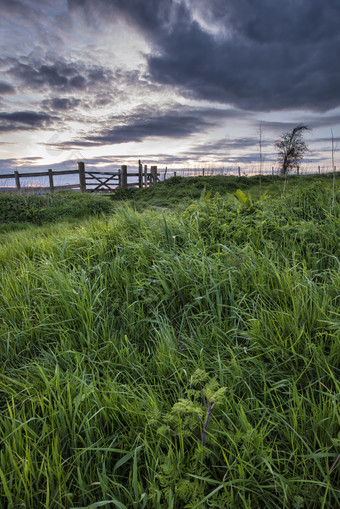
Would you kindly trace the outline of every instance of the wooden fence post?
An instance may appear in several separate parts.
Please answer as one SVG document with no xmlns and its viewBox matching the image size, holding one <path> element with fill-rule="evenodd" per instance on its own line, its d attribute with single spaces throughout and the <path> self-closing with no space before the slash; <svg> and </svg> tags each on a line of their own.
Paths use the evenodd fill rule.
<svg viewBox="0 0 340 509">
<path fill-rule="evenodd" d="M 156 183 L 157 181 L 157 166 L 151 166 L 151 181 L 152 185 Z"/>
<path fill-rule="evenodd" d="M 238 168 L 238 177 L 242 176 L 241 175 L 241 170 L 239 166 Z"/>
<path fill-rule="evenodd" d="M 319 165 L 318 167 L 318 173 L 320 174 L 321 173 L 321 169 Z"/>
<path fill-rule="evenodd" d="M 138 166 L 139 164 L 139 169 L 138 174 L 139 172 L 138 179 L 138 187 L 141 188 L 143 187 L 143 167 L 141 162 L 139 159 Z"/>
<path fill-rule="evenodd" d="M 54 191 L 53 173 L 52 169 L 48 169 L 49 184 L 50 188 L 50 192 L 53 193 Z"/>
<path fill-rule="evenodd" d="M 272 167 L 272 175 L 274 175 L 274 167 Z"/>
<path fill-rule="evenodd" d="M 146 189 L 147 185 L 147 165 L 144 165 L 144 186 Z"/>
<path fill-rule="evenodd" d="M 299 172 L 300 168 L 298 164 L 297 167 L 297 175 L 299 175 L 300 171 Z"/>
<path fill-rule="evenodd" d="M 166 179 L 167 171 L 167 167 L 165 167 L 164 178 L 165 181 Z"/>
<path fill-rule="evenodd" d="M 85 163 L 83 162 L 78 162 L 79 177 L 80 191 L 82 192 L 86 192 L 86 187 L 85 168 Z"/>
<path fill-rule="evenodd" d="M 16 188 L 18 190 L 20 190 L 20 179 L 18 171 L 14 171 L 15 178 Z"/>
<path fill-rule="evenodd" d="M 127 165 L 122 165 L 121 168 L 121 188 L 123 189 L 127 189 Z"/>
<path fill-rule="evenodd" d="M 203 178 L 205 175 L 205 168 L 203 168 L 202 173 Z"/>
</svg>

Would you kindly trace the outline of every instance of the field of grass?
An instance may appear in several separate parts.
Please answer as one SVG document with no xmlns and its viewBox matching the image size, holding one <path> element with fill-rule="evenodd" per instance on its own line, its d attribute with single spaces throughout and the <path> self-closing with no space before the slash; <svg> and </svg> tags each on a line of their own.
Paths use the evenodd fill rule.
<svg viewBox="0 0 340 509">
<path fill-rule="evenodd" d="M 0 230 L 0 358 L 0 507 L 53 508 L 237 508 L 336 508 L 340 502 L 340 456 L 339 375 L 340 371 L 339 296 L 340 277 L 339 264 L 340 192 L 333 203 L 331 178 L 290 179 L 284 196 L 280 179 L 263 180 L 261 201 L 256 178 L 230 182 L 209 176 L 209 183 L 202 179 L 172 179 L 149 190 L 134 191 L 111 199 L 65 194 L 57 207 L 52 196 L 32 206 L 33 217 L 16 219 L 4 197 L 0 203 L 0 215 L 8 214 Z M 88 218 L 76 200 L 97 200 Z M 21 206 L 11 197 L 12 208 Z"/>
</svg>

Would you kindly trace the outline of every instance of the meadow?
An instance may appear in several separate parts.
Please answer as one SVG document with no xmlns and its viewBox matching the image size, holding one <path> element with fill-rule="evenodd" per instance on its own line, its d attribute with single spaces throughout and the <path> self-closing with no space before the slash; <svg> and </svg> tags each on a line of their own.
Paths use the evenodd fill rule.
<svg viewBox="0 0 340 509">
<path fill-rule="evenodd" d="M 59 193 L 53 196 L 0 195 L 0 286 L 0 507 L 53 508 L 199 508 L 332 508 L 340 505 L 339 329 L 339 251 L 340 195 L 338 179 L 333 202 L 331 176 L 291 177 L 284 195 L 280 177 L 262 177 L 260 194 L 258 178 L 204 177 L 188 179 L 176 177 L 147 189 L 118 192 L 114 197 Z"/>
</svg>

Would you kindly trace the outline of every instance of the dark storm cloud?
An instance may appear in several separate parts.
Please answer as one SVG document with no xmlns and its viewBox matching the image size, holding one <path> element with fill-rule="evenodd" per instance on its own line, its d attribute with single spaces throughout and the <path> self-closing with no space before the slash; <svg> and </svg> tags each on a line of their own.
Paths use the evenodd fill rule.
<svg viewBox="0 0 340 509">
<path fill-rule="evenodd" d="M 325 3 L 318 0 L 303 0 L 299 2 L 277 2 L 262 0 L 255 2 L 237 0 L 227 3 L 211 2 L 219 7 L 220 14 L 224 14 L 225 24 L 230 33 L 224 38 L 207 33 L 196 20 L 186 25 L 179 23 L 161 41 L 161 54 L 149 58 L 150 71 L 156 80 L 181 86 L 197 97 L 229 102 L 246 109 L 259 110 L 302 108 L 325 110 L 335 107 L 339 104 L 340 71 L 334 64 L 334 55 L 340 51 L 339 31 L 334 20 L 340 18 L 340 5 L 332 1 Z M 201 10 L 209 9 L 210 3 Z"/>
<path fill-rule="evenodd" d="M 159 82 L 180 87 L 188 96 L 234 104 L 239 108 L 261 111 L 304 108 L 320 111 L 326 111 L 339 105 L 340 69 L 336 60 L 340 50 L 340 33 L 338 26 L 340 15 L 340 3 L 336 0 L 308 0 L 277 2 L 270 0 L 232 0 L 227 2 L 223 0 L 145 0 L 69 0 L 70 9 L 82 8 L 90 16 L 91 11 L 108 19 L 120 15 L 137 26 L 153 44 L 154 52 L 147 57 L 151 76 Z"/>
<path fill-rule="evenodd" d="M 173 113 L 163 114 L 154 117 L 144 118 L 136 116 L 130 117 L 128 123 L 121 125 L 115 125 L 114 127 L 106 126 L 97 134 L 87 136 L 82 139 L 63 144 L 63 146 L 81 147 L 96 146 L 134 142 L 139 142 L 151 137 L 158 137 L 181 138 L 186 137 L 193 133 L 205 128 L 208 124 L 208 122 L 195 116 L 186 115 L 184 116 Z M 118 123 L 115 119 L 111 124 Z"/>
<path fill-rule="evenodd" d="M 202 128 L 206 127 L 207 122 L 194 116 L 187 115 L 183 116 L 175 113 L 169 113 L 149 118 L 135 118 L 131 119 L 129 124 L 125 125 L 120 125 L 116 127 L 104 129 L 102 133 L 98 136 L 89 137 L 88 141 L 92 143 L 108 144 L 117 143 L 124 143 L 128 141 L 140 141 L 150 137 L 160 137 L 181 138 L 189 135 L 198 130 L 198 124 Z"/>
<path fill-rule="evenodd" d="M 0 94 L 4 94 L 2 95 L 9 94 L 13 94 L 15 91 L 14 87 L 11 85 L 5 82 L 0 82 Z"/>
<path fill-rule="evenodd" d="M 38 60 L 37 62 L 32 56 L 31 61 L 27 62 L 12 59 L 9 63 L 9 67 L 7 74 L 20 80 L 24 87 L 35 89 L 47 88 L 66 92 L 71 92 L 84 90 L 90 87 L 98 87 L 110 83 L 112 79 L 112 74 L 110 70 L 94 66 L 87 66 L 82 63 L 69 63 L 61 60 L 51 63 Z"/>
<path fill-rule="evenodd" d="M 25 130 L 34 130 L 43 128 L 51 124 L 56 118 L 44 113 L 39 113 L 31 111 L 21 111 L 23 112 L 0 113 L 0 132 L 20 131 Z"/>
<path fill-rule="evenodd" d="M 81 104 L 81 100 L 80 99 L 72 98 L 60 98 L 56 97 L 49 100 L 46 100 L 42 102 L 43 106 L 48 108 L 52 110 L 63 111 L 72 110 Z"/>
<path fill-rule="evenodd" d="M 237 114 L 234 110 L 226 110 L 215 108 L 192 109 L 187 107 L 176 105 L 170 110 L 164 111 L 158 111 L 158 107 L 153 107 L 141 108 L 134 113 L 123 117 L 113 117 L 104 123 L 103 127 L 95 134 L 91 134 L 81 139 L 61 144 L 62 147 L 79 147 L 98 146 L 112 144 L 118 144 L 132 142 L 140 142 L 148 138 L 162 137 L 179 139 L 187 137 L 194 133 L 201 132 L 212 125 L 217 125 L 222 119 L 231 118 Z"/>
</svg>

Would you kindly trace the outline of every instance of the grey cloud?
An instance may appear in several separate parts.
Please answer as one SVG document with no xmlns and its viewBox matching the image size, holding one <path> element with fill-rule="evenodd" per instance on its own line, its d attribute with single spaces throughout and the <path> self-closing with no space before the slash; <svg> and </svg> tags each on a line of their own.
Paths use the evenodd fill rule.
<svg viewBox="0 0 340 509">
<path fill-rule="evenodd" d="M 209 143 L 203 143 L 196 145 L 192 148 L 191 153 L 196 154 L 207 154 L 211 153 L 215 154 L 222 153 L 226 154 L 233 150 L 240 150 L 247 149 L 258 146 L 259 142 L 258 138 L 237 138 L 233 140 L 226 138 Z M 263 146 L 269 144 L 269 142 L 263 142 L 262 144 Z"/>
<path fill-rule="evenodd" d="M 78 99 L 74 98 L 62 98 L 56 97 L 49 100 L 46 100 L 42 102 L 43 106 L 52 109 L 50 110 L 55 110 L 64 111 L 71 110 L 77 107 L 82 102 Z"/>
<path fill-rule="evenodd" d="M 83 77 L 85 76 L 77 75 L 75 76 L 69 80 L 69 85 L 74 88 L 80 89 L 84 89 L 86 85 L 86 79 Z"/>
<path fill-rule="evenodd" d="M 255 137 L 248 138 L 239 138 L 233 139 L 225 138 L 209 143 L 203 142 L 192 146 L 187 152 L 183 153 L 183 157 L 190 159 L 206 160 L 213 156 L 214 161 L 218 161 L 222 164 L 229 163 L 231 164 L 236 162 L 259 161 L 260 159 L 259 144 L 259 139 Z M 262 155 L 266 161 L 271 161 L 276 160 L 277 156 L 273 150 L 273 145 L 272 140 L 262 140 Z"/>
<path fill-rule="evenodd" d="M 33 130 L 43 128 L 51 124 L 55 119 L 55 118 L 47 114 L 30 111 L 21 111 L 23 112 L 0 113 L 0 132 L 6 132 L 24 130 Z"/>
<path fill-rule="evenodd" d="M 0 94 L 13 94 L 15 91 L 14 87 L 10 84 L 1 81 L 0 84 Z"/>
<path fill-rule="evenodd" d="M 146 138 L 151 137 L 160 137 L 181 138 L 189 135 L 198 130 L 198 117 L 187 115 L 184 116 L 172 113 L 144 119 L 142 118 L 135 118 L 130 124 L 118 126 L 112 129 L 109 128 L 103 131 L 100 136 L 89 138 L 90 141 L 105 143 L 123 143 L 127 141 L 141 141 Z M 201 120 L 200 127 L 203 128 L 207 125 L 207 121 Z"/>
<path fill-rule="evenodd" d="M 329 147 L 331 145 L 332 137 L 330 132 L 330 136 L 327 138 L 317 138 L 313 140 L 316 143 L 323 143 L 328 144 Z M 340 142 L 340 137 L 334 135 L 333 137 L 333 141 L 335 146 Z"/>
<path fill-rule="evenodd" d="M 27 62 L 23 62 L 19 60 L 12 60 L 7 73 L 13 77 L 19 79 L 25 87 L 36 89 L 47 88 L 71 93 L 73 89 L 84 90 L 90 87 L 96 87 L 110 84 L 112 79 L 112 74 L 110 70 L 95 66 L 87 66 L 82 63 L 70 63 L 59 60 L 49 63 L 40 60 L 36 61 L 33 57 Z"/>
<path fill-rule="evenodd" d="M 320 160 L 325 159 L 324 155 L 328 153 L 329 160 L 331 160 L 332 148 L 332 136 L 330 131 L 330 135 L 327 139 L 327 137 L 321 138 L 316 138 L 313 140 L 314 144 L 314 146 L 318 147 L 318 151 L 317 151 L 313 151 L 313 155 L 315 156 L 315 152 L 317 154 L 321 152 L 322 152 L 323 156 L 318 159 Z M 338 153 L 340 144 L 340 137 L 335 135 L 333 135 L 333 150 L 335 159 L 337 160 L 339 158 L 337 157 Z"/>
<path fill-rule="evenodd" d="M 323 116 L 311 118 L 308 122 L 308 124 L 310 127 L 315 129 L 321 127 L 326 127 L 330 126 L 331 127 L 340 124 L 340 114 L 332 114 L 334 115 L 330 115 L 322 117 Z"/>
<path fill-rule="evenodd" d="M 176 139 L 187 137 L 194 133 L 202 132 L 211 126 L 216 124 L 229 115 L 235 115 L 235 112 L 231 113 L 230 110 L 225 110 L 217 108 L 210 108 L 194 109 L 178 105 L 168 106 L 168 110 L 158 111 L 157 107 L 150 107 L 140 108 L 130 115 L 123 117 L 112 117 L 106 121 L 100 131 L 96 133 L 77 140 L 62 144 L 63 147 L 77 147 L 98 146 L 110 144 L 118 144 L 132 142 L 139 142 L 145 139 L 155 137 L 175 138 Z"/>
<path fill-rule="evenodd" d="M 147 165 L 154 164 L 159 166 L 160 168 L 166 165 L 170 166 L 175 163 L 185 165 L 187 162 L 187 156 L 183 155 L 162 154 L 154 153 L 143 154 L 143 158 L 139 154 L 134 155 L 122 153 L 114 156 L 110 155 L 98 157 L 88 158 L 77 157 L 78 158 L 68 159 L 60 163 L 50 164 L 46 165 L 41 163 L 44 158 L 13 158 L 0 160 L 0 173 L 8 173 L 16 169 L 20 166 L 20 173 L 25 172 L 25 166 L 29 167 L 28 171 L 35 169 L 42 172 L 52 167 L 55 170 L 77 169 L 77 160 L 84 160 L 87 169 L 95 168 L 97 166 L 101 166 L 101 171 L 105 171 L 105 166 L 111 170 L 115 167 L 119 167 L 123 164 L 127 164 L 129 169 L 138 168 L 138 160 Z M 37 165 L 34 164 L 36 161 Z"/>
<path fill-rule="evenodd" d="M 45 85 L 47 85 L 52 88 L 66 88 L 68 84 L 68 79 L 67 75 L 69 70 L 67 67 L 56 64 L 52 65 L 40 64 L 37 65 L 24 63 L 18 61 L 9 69 L 8 74 L 20 79 L 24 85 L 30 88 L 40 88 Z"/>
<path fill-rule="evenodd" d="M 156 117 L 144 118 L 135 117 L 129 119 L 129 123 L 122 125 L 117 125 L 114 127 L 106 127 L 99 133 L 95 135 L 90 135 L 83 139 L 68 143 L 74 147 L 99 146 L 109 144 L 118 144 L 132 142 L 140 142 L 147 138 L 154 137 L 183 138 L 207 126 L 207 122 L 194 116 L 187 115 L 183 116 L 172 114 L 164 114 Z"/>
<path fill-rule="evenodd" d="M 284 132 L 291 131 L 293 128 L 302 123 L 307 126 L 311 129 L 315 127 L 310 121 L 306 121 L 299 119 L 295 121 L 290 122 L 270 121 L 261 121 L 261 123 L 255 125 L 257 126 L 261 125 L 265 133 L 268 132 L 277 136 Z"/>
<path fill-rule="evenodd" d="M 31 17 L 32 15 L 35 11 L 31 7 L 20 1 L 16 0 L 0 0 L 0 5 L 1 11 L 3 14 L 7 14 L 25 17 Z"/>
<path fill-rule="evenodd" d="M 2 18 L 1 28 L 4 28 L 10 35 L 5 39 L 10 43 L 3 47 L 8 55 L 14 50 L 18 54 L 20 48 L 31 48 L 39 46 L 44 47 L 49 46 L 54 49 L 58 46 L 63 44 L 63 36 L 61 26 L 60 10 L 62 2 L 53 2 L 49 0 L 0 0 L 0 10 Z"/>
<path fill-rule="evenodd" d="M 11 158 L 6 158 L 8 159 L 0 159 L 0 173 L 5 174 L 9 172 L 9 170 L 15 169 L 15 159 Z M 2 183 L 0 180 L 0 187 L 4 184 L 3 180 Z"/>
</svg>

